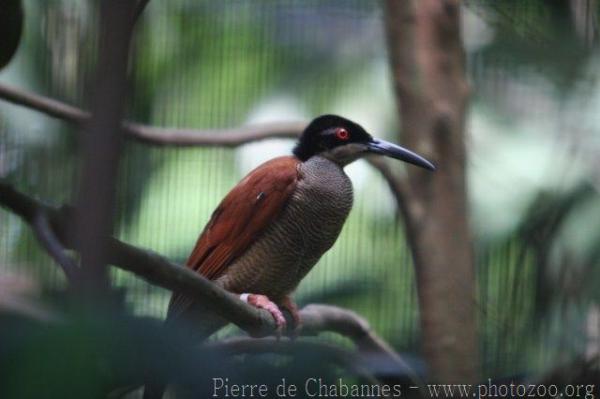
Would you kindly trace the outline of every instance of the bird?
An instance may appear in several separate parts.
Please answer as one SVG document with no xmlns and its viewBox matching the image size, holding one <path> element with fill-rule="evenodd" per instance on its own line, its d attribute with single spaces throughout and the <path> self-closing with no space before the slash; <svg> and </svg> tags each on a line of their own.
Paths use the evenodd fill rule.
<svg viewBox="0 0 600 399">
<path fill-rule="evenodd" d="M 290 155 L 273 158 L 252 170 L 227 194 L 217 207 L 198 239 L 185 265 L 251 305 L 269 312 L 276 323 L 278 333 L 285 328 L 287 323 L 282 311 L 288 310 L 296 331 L 301 325 L 298 308 L 290 296 L 303 278 L 336 241 L 353 205 L 353 185 L 343 169 L 347 165 L 368 154 L 377 154 L 403 161 L 431 171 L 436 167 L 423 157 L 401 146 L 373 137 L 360 125 L 338 115 L 326 114 L 316 118 L 304 129 Z M 186 323 L 206 337 L 227 323 L 214 314 L 212 322 L 207 322 L 207 308 L 182 293 L 174 293 L 169 304 L 166 323 Z"/>
</svg>

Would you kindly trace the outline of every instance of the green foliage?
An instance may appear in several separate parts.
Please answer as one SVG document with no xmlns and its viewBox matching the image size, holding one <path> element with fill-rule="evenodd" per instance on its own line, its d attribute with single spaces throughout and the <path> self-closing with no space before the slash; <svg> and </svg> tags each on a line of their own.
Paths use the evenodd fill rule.
<svg viewBox="0 0 600 399">
<path fill-rule="evenodd" d="M 471 3 L 482 8 L 486 19 L 496 28 L 495 40 L 482 51 L 481 55 L 491 67 L 498 67 L 509 73 L 516 73 L 524 68 L 529 68 L 541 73 L 557 86 L 559 90 L 568 90 L 581 78 L 586 62 L 593 53 L 585 42 L 578 36 L 571 16 L 570 3 L 566 1 L 542 0 L 531 0 L 523 1 L 517 0 L 497 1 L 482 0 Z"/>
</svg>

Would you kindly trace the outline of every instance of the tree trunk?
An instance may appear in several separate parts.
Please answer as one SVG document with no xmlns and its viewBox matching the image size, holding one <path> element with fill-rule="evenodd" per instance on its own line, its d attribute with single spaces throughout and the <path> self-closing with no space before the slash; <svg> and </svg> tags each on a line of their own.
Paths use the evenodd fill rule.
<svg viewBox="0 0 600 399">
<path fill-rule="evenodd" d="M 99 3 L 101 28 L 95 84 L 92 101 L 92 115 L 81 144 L 82 166 L 77 206 L 79 215 L 72 227 L 81 254 L 82 274 L 80 290 L 84 293 L 93 296 L 106 290 L 109 285 L 106 263 L 108 244 L 106 238 L 111 233 L 114 210 L 115 189 L 122 139 L 121 126 L 127 82 L 126 74 L 129 46 L 133 25 L 133 13 L 135 1 L 131 0 L 106 0 Z"/>
<path fill-rule="evenodd" d="M 596 41 L 598 36 L 597 13 L 598 6 L 596 0 L 570 0 L 569 4 L 571 12 L 571 18 L 576 32 L 578 36 L 588 48 L 592 48 Z"/>
<path fill-rule="evenodd" d="M 465 168 L 465 115 L 469 91 L 465 76 L 464 54 L 460 36 L 460 6 L 457 0 L 386 0 L 386 25 L 389 51 L 402 130 L 401 142 L 432 160 L 437 167 L 437 171 L 433 173 L 416 168 L 408 167 L 408 184 L 403 194 L 402 210 L 416 270 L 420 311 L 423 348 L 432 380 L 439 382 L 470 383 L 478 379 L 478 339 L 475 306 L 476 287 L 471 234 L 468 219 Z"/>
</svg>

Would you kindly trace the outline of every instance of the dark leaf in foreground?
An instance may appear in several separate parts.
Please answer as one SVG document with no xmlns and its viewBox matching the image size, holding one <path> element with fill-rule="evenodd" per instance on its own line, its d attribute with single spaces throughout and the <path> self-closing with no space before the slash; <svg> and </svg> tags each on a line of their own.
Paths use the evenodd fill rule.
<svg viewBox="0 0 600 399">
<path fill-rule="evenodd" d="M 0 69 L 7 65 L 16 51 L 21 37 L 23 24 L 23 10 L 20 0 L 3 0 L 0 9 Z"/>
</svg>

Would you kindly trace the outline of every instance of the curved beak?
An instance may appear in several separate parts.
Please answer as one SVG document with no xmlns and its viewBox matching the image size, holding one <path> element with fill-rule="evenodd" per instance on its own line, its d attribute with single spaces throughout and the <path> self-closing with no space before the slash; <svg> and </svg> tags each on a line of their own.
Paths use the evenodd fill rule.
<svg viewBox="0 0 600 399">
<path fill-rule="evenodd" d="M 434 165 L 426 159 L 415 153 L 402 147 L 387 141 L 376 139 L 374 139 L 367 144 L 369 152 L 386 156 L 407 162 L 420 167 L 433 171 L 436 169 Z"/>
</svg>

